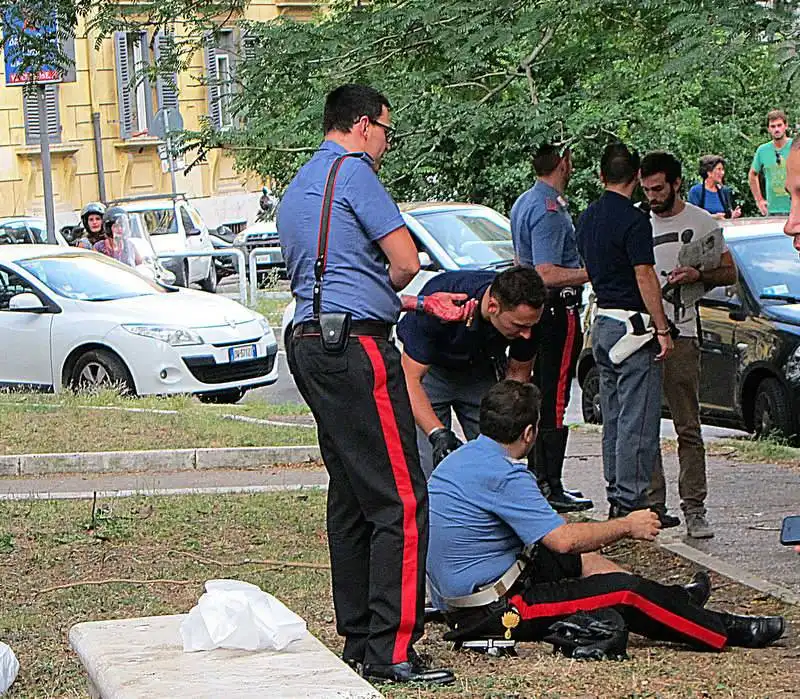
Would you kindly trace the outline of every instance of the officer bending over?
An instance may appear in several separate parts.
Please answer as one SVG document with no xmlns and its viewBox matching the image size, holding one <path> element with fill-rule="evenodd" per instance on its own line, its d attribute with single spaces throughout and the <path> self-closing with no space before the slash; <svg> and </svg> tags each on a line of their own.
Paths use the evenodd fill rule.
<svg viewBox="0 0 800 699">
<path fill-rule="evenodd" d="M 531 267 L 514 267 L 498 274 L 490 271 L 468 271 L 446 272 L 431 279 L 422 289 L 422 293 L 449 292 L 462 293 L 477 301 L 477 307 L 466 323 L 443 323 L 434 318 L 408 314 L 398 323 L 397 335 L 403 343 L 402 364 L 415 421 L 422 467 L 427 477 L 443 458 L 462 444 L 451 429 L 451 409 L 454 410 L 467 439 L 474 439 L 479 433 L 478 420 L 480 401 L 490 387 L 506 377 L 528 380 L 535 351 L 534 326 L 540 318 L 546 290 L 538 273 Z"/>
<path fill-rule="evenodd" d="M 603 522 L 565 523 L 541 495 L 533 475 L 522 461 L 534 446 L 539 418 L 540 394 L 535 386 L 506 379 L 488 391 L 480 406 L 481 436 L 444 458 L 429 480 L 430 518 L 430 541 L 427 564 L 430 587 L 451 628 L 446 640 L 494 639 L 541 640 L 552 624 L 577 612 L 613 608 L 621 615 L 630 631 L 654 639 L 687 644 L 700 649 L 718 651 L 727 646 L 764 647 L 784 634 L 783 617 L 749 617 L 707 610 L 704 606 L 710 593 L 709 576 L 699 573 L 689 585 L 664 585 L 627 572 L 598 553 L 599 548 L 626 538 L 654 541 L 661 525 L 655 512 L 639 509 L 624 517 Z M 524 550 L 529 553 L 527 564 L 515 565 Z M 505 585 L 491 586 L 503 576 Z"/>
</svg>

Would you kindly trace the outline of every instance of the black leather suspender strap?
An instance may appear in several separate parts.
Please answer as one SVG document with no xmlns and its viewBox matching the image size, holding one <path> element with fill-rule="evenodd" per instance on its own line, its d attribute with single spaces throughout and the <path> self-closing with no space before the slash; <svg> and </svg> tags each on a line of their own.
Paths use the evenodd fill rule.
<svg viewBox="0 0 800 699">
<path fill-rule="evenodd" d="M 314 320 L 319 322 L 321 310 L 321 289 L 327 261 L 327 253 L 330 223 L 336 178 L 339 170 L 344 160 L 349 157 L 362 157 L 363 153 L 359 152 L 341 154 L 335 159 L 329 171 L 325 187 L 322 205 L 318 238 L 318 245 L 317 258 L 314 265 L 315 284 L 313 288 L 312 303 Z"/>
</svg>

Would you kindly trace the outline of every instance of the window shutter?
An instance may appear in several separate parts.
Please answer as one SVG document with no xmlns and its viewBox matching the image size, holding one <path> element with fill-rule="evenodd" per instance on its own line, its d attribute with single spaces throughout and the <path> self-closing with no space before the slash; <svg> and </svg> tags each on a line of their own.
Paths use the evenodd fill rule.
<svg viewBox="0 0 800 699">
<path fill-rule="evenodd" d="M 41 127 L 39 118 L 38 90 L 29 93 L 27 89 L 23 91 L 23 102 L 26 138 L 26 143 L 30 145 L 38 145 L 40 141 Z M 49 143 L 59 143 L 61 139 L 61 130 L 58 97 L 58 85 L 54 84 L 45 85 L 45 104 Z"/>
<path fill-rule="evenodd" d="M 159 69 L 156 84 L 157 105 L 158 109 L 179 109 L 178 78 L 176 73 L 163 74 Z M 155 46 L 155 58 L 157 63 L 161 60 L 162 56 L 174 50 L 174 36 L 170 33 L 157 32 Z"/>
<path fill-rule="evenodd" d="M 149 77 L 146 73 L 140 76 L 136 83 L 138 87 L 140 81 L 144 83 L 146 114 L 147 123 L 138 125 L 141 130 L 148 129 L 152 123 L 154 114 L 152 96 L 152 91 Z M 146 32 L 140 32 L 139 37 L 144 69 L 149 68 L 151 64 L 149 43 Z"/>
<path fill-rule="evenodd" d="M 221 129 L 221 125 L 219 78 L 217 74 L 216 61 L 216 48 L 212 34 L 206 35 L 205 48 L 206 78 L 208 99 L 209 115 L 212 126 L 216 129 Z"/>
<path fill-rule="evenodd" d="M 133 119 L 131 93 L 132 88 L 129 62 L 127 36 L 126 32 L 115 32 L 114 37 L 118 99 L 120 136 L 121 140 L 131 138 L 133 127 Z"/>
<path fill-rule="evenodd" d="M 249 61 L 256 58 L 257 46 L 257 38 L 251 33 L 246 30 L 243 30 L 241 36 L 241 52 L 245 60 Z"/>
</svg>

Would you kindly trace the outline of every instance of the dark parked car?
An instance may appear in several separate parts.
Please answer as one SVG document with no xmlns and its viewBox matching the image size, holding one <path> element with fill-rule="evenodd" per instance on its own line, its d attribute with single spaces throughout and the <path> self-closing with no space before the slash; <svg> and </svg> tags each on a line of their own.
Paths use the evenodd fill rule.
<svg viewBox="0 0 800 699">
<path fill-rule="evenodd" d="M 783 234 L 784 218 L 741 219 L 724 223 L 724 235 L 738 268 L 739 276 L 736 286 L 714 288 L 699 303 L 699 339 L 701 347 L 701 421 L 706 424 L 743 429 L 761 436 L 774 432 L 796 440 L 800 434 L 800 258 L 793 248 L 791 238 Z M 599 398 L 599 377 L 591 351 L 590 332 L 592 323 L 587 323 L 584 346 L 576 372 L 583 392 L 582 407 L 586 422 L 602 423 Z M 589 309 L 587 318 L 594 317 Z"/>
</svg>

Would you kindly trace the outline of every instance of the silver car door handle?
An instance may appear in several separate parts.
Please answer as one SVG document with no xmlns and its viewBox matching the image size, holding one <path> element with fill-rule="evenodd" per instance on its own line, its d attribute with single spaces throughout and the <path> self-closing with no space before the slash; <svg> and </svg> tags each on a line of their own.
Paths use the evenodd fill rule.
<svg viewBox="0 0 800 699">
<path fill-rule="evenodd" d="M 716 348 L 711 348 L 705 347 L 704 351 L 709 354 L 722 355 L 723 353 L 722 349 Z"/>
</svg>

